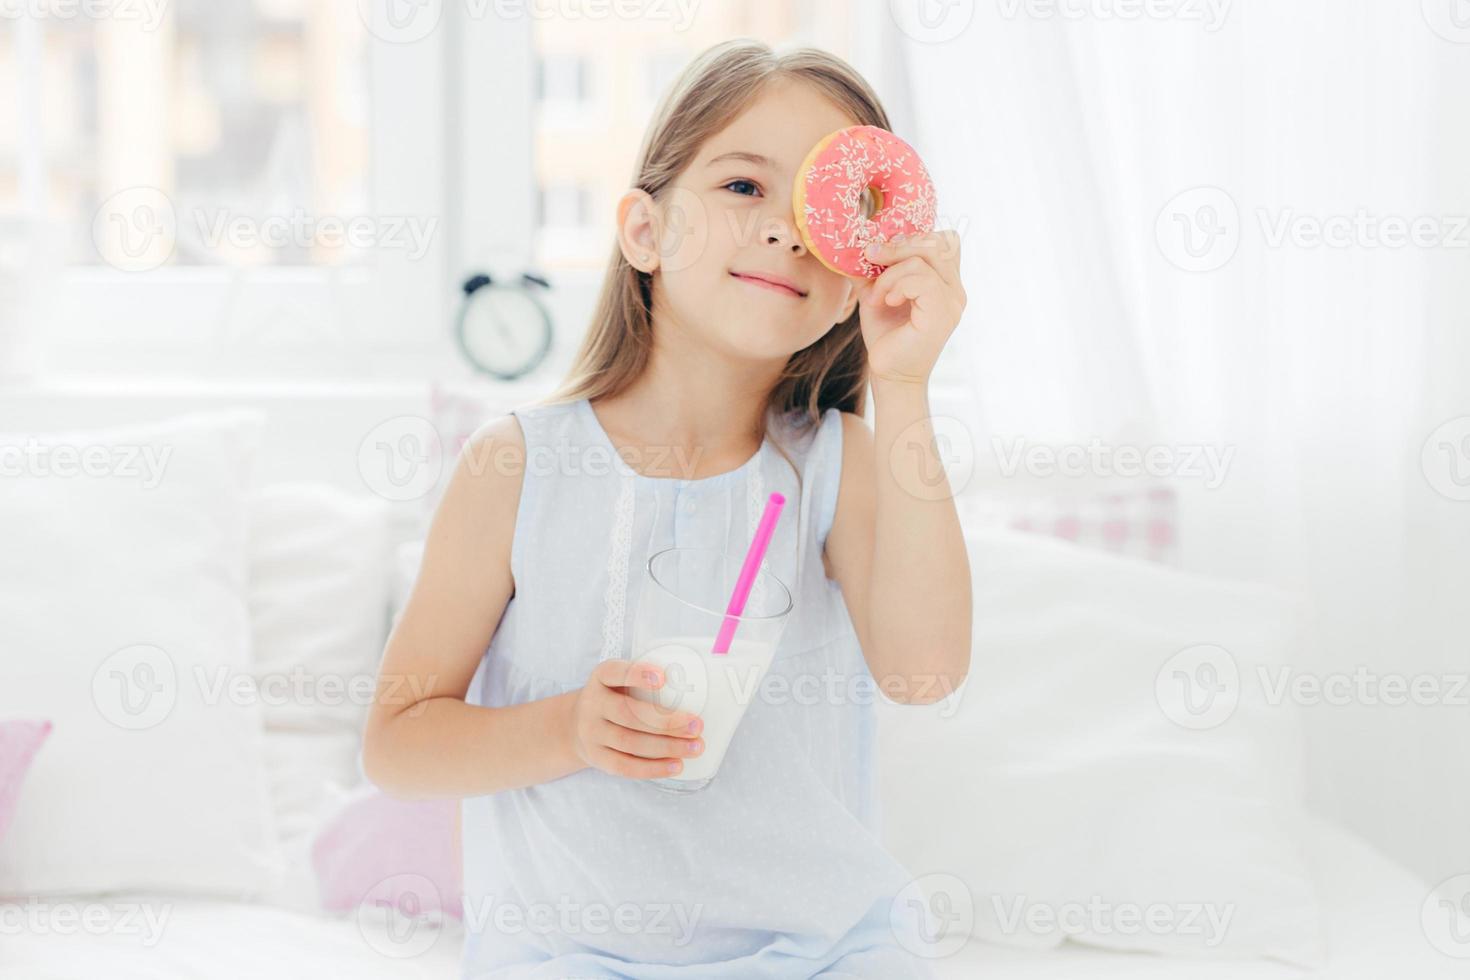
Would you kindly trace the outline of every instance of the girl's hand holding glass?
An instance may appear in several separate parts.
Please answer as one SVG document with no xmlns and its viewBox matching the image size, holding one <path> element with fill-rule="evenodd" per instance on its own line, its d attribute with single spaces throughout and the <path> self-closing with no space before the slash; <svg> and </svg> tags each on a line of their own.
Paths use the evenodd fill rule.
<svg viewBox="0 0 1470 980">
<path fill-rule="evenodd" d="M 577 696 L 572 710 L 574 751 L 585 764 L 611 774 L 636 779 L 662 778 L 682 770 L 682 759 L 696 756 L 703 751 L 702 722 L 698 715 L 685 711 L 672 711 L 634 697 L 628 692 L 635 687 L 655 691 L 664 681 L 663 672 L 652 665 L 621 659 L 600 661 Z"/>
</svg>

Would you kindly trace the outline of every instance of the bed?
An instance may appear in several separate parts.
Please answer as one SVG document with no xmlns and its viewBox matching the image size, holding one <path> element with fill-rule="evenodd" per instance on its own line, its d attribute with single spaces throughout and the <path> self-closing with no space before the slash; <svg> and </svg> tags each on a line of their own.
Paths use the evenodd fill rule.
<svg viewBox="0 0 1470 980">
<path fill-rule="evenodd" d="M 1230 644 L 1243 661 L 1252 646 L 1289 655 L 1290 633 L 1268 626 L 1279 604 L 1252 593 L 1179 574 L 1156 563 L 1099 556 L 1059 543 L 1040 546 L 1020 537 L 976 539 L 977 609 L 986 610 L 978 648 L 1024 650 L 1011 664 L 989 655 L 976 661 L 971 719 L 955 722 L 967 735 L 946 740 L 972 762 L 985 746 L 1003 746 L 1011 769 L 1032 750 L 1029 770 L 1066 778 L 1067 803 L 1081 816 L 1111 812 L 1098 793 L 1109 792 L 1142 808 L 1161 778 L 1159 747 L 1189 764 L 1170 788 L 1196 804 L 1186 828 L 1207 840 L 1217 863 L 1230 864 L 1242 853 L 1275 870 L 1254 837 L 1207 836 L 1221 780 L 1209 766 L 1234 759 L 1240 772 L 1260 773 L 1262 753 L 1284 756 L 1284 718 L 1245 697 L 1215 739 L 1168 724 L 1155 700 L 1156 653 L 1140 639 L 1123 640 L 1125 623 L 1148 619 L 1150 644 L 1181 645 L 1163 629 L 1171 616 L 1193 626 L 1207 614 L 1226 617 L 1207 634 L 1219 640 L 1232 622 L 1255 630 Z M 404 917 L 377 907 L 362 914 L 320 912 L 305 847 L 328 804 L 320 788 L 356 776 L 356 711 L 303 713 L 298 705 L 269 706 L 251 724 L 266 735 L 261 767 L 273 781 L 275 815 L 290 873 L 276 892 L 249 902 L 168 891 L 53 889 L 0 905 L 0 979 L 350 977 L 360 980 L 456 977 L 463 934 L 459 921 Z M 1023 949 L 972 939 L 954 954 L 932 960 L 940 978 L 1278 978 L 1316 976 L 1335 980 L 1464 978 L 1467 965 L 1434 946 L 1424 928 L 1437 911 L 1429 885 L 1329 820 L 1312 817 L 1302 835 L 1304 891 L 1315 893 L 1327 960 L 1317 972 L 1267 958 L 1211 959 L 1111 951 L 1069 942 L 1051 950 Z M 295 495 L 249 497 L 252 552 L 250 613 L 257 619 L 250 655 L 284 672 L 309 655 L 319 671 L 371 675 L 382 644 L 376 593 L 388 589 L 378 574 L 401 535 L 421 533 L 422 500 L 399 501 L 392 514 L 301 487 Z M 431 415 L 424 398 L 368 392 L 356 400 L 334 396 L 251 399 L 269 419 L 256 482 L 309 481 L 363 493 L 358 448 L 375 421 Z M 142 419 L 248 401 L 231 395 L 124 399 L 109 395 L 13 401 L 17 423 L 40 430 L 124 415 Z M 1046 858 L 1066 872 L 1081 862 L 1002 831 L 971 832 L 983 808 L 973 807 L 946 833 L 928 835 L 938 852 L 899 854 L 914 872 L 942 867 L 994 867 L 995 854 L 961 857 L 951 841 L 1008 842 L 1022 874 L 1032 874 Z M 41 822 L 59 824 L 77 812 L 107 821 L 107 834 L 73 832 L 52 858 L 99 841 L 110 861 L 147 850 L 139 834 L 164 832 L 141 823 L 119 830 L 117 809 L 79 803 L 77 782 L 61 782 Z M 903 840 L 919 841 L 916 824 L 933 827 L 935 798 L 954 802 L 957 787 L 897 783 L 885 788 L 885 823 Z M 311 622 L 271 604 L 306 593 L 328 609 L 343 663 L 321 664 L 329 645 Z M 198 808 L 220 801 L 180 794 L 178 805 L 129 782 L 124 798 L 198 827 Z M 154 845 L 177 877 L 193 877 L 206 846 L 169 838 Z M 318 565 L 334 554 L 343 573 L 329 583 L 292 549 L 307 549 Z M 1055 807 L 1013 813 L 1009 828 L 1023 830 L 1058 811 Z M 70 760 L 80 768 L 95 763 L 100 742 L 78 743 Z M 44 771 L 28 781 L 31 805 L 46 806 Z M 358 632 L 341 629 L 354 596 L 363 604 Z M 1012 800 L 1001 783 L 986 782 L 987 800 Z M 1286 770 L 1277 775 L 1295 801 L 1300 781 Z M 932 748 L 938 741 L 916 726 L 907 737 Z M 918 780 L 899 759 L 881 770 Z M 199 772 L 240 752 L 218 750 Z M 43 764 L 61 759 L 59 742 L 39 757 Z M 1079 878 L 1089 884 L 1115 868 L 1098 868 Z M 971 873 L 977 894 L 995 879 Z M 1101 635 L 1120 637 L 1114 650 L 1098 646 Z M 1057 597 L 1073 596 L 1062 615 Z"/>
<path fill-rule="evenodd" d="M 158 942 L 147 946 L 145 935 L 42 934 L 8 929 L 0 955 L 0 976 L 17 980 L 72 980 L 104 976 L 112 980 L 293 978 L 350 977 L 360 980 L 423 980 L 456 977 L 462 928 L 401 920 L 393 924 L 317 916 L 270 906 L 138 894 L 106 896 L 108 904 L 152 903 L 168 910 Z M 1429 889 L 1350 833 L 1317 820 L 1308 856 L 1325 914 L 1330 963 L 1318 974 L 1267 961 L 1209 961 L 1113 952 L 1068 945 L 1050 952 L 1018 950 L 972 941 L 957 954 L 934 962 L 941 980 L 981 977 L 997 980 L 1092 980 L 1190 977 L 1199 980 L 1271 980 L 1312 976 L 1332 980 L 1384 980 L 1389 977 L 1435 980 L 1464 977 L 1465 965 L 1434 950 L 1420 928 L 1420 914 Z"/>
</svg>

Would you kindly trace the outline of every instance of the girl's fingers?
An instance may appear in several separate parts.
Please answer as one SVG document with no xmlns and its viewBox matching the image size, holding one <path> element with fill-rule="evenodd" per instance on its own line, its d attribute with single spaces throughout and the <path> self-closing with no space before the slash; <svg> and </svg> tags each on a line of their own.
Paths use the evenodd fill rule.
<svg viewBox="0 0 1470 980">
<path fill-rule="evenodd" d="M 874 281 L 872 292 L 868 298 L 869 302 L 877 306 L 892 305 L 888 298 L 893 289 L 901 282 L 912 277 L 922 275 L 934 275 L 933 271 L 925 261 L 919 258 L 908 258 L 888 267 Z"/>
<path fill-rule="evenodd" d="M 637 687 L 653 690 L 663 683 L 663 672 L 654 665 L 620 658 L 611 658 L 599 662 L 594 669 L 593 674 L 603 685 L 610 687 Z"/>
<path fill-rule="evenodd" d="M 600 743 L 626 754 L 649 759 L 678 759 L 694 757 L 703 752 L 704 740 L 696 738 L 678 738 L 632 729 L 604 720 L 598 735 Z"/>
<path fill-rule="evenodd" d="M 960 281 L 959 266 L 960 239 L 958 233 L 951 230 L 946 230 L 917 235 L 903 240 L 878 243 L 876 253 L 869 256 L 870 260 L 890 267 L 908 258 L 919 257 L 933 267 L 943 281 L 951 285 L 958 285 Z"/>
<path fill-rule="evenodd" d="M 679 735 L 686 738 L 692 737 L 702 729 L 702 722 L 697 715 L 691 712 L 663 707 L 659 704 L 647 702 L 620 691 L 614 690 L 609 692 L 613 698 L 603 713 L 606 720 L 627 728 L 658 734 Z"/>
<path fill-rule="evenodd" d="M 908 301 L 918 304 L 928 290 L 943 286 L 936 273 L 928 272 L 909 275 L 895 282 L 884 298 L 885 305 L 896 306 Z"/>
<path fill-rule="evenodd" d="M 597 768 L 614 775 L 635 779 L 649 779 L 667 777 L 676 775 L 683 769 L 683 763 L 677 760 L 665 759 L 652 760 L 631 755 L 603 746 L 598 746 L 593 752 Z"/>
</svg>

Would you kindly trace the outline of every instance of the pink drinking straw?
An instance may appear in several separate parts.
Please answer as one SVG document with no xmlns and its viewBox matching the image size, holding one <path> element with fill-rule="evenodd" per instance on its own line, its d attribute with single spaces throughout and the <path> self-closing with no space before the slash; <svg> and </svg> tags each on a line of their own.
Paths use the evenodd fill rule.
<svg viewBox="0 0 1470 980">
<path fill-rule="evenodd" d="M 785 502 L 783 494 L 773 492 L 769 496 L 761 519 L 742 566 L 723 621 L 712 650 L 713 654 L 725 654 L 728 650 L 739 622 L 738 618 L 742 612 Z"/>
</svg>

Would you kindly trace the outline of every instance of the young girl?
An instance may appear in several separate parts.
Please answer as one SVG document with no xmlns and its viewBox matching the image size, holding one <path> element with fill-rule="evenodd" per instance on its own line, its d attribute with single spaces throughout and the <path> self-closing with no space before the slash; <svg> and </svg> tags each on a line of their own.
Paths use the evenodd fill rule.
<svg viewBox="0 0 1470 980">
<path fill-rule="evenodd" d="M 971 607 L 968 562 L 928 420 L 926 381 L 965 304 L 955 235 L 945 231 L 883 246 L 872 257 L 887 269 L 870 283 L 831 272 L 806 250 L 793 222 L 795 170 L 822 136 L 851 125 L 890 126 L 874 92 L 844 62 L 810 48 L 778 56 L 762 44 L 729 41 L 705 52 L 677 79 L 644 140 L 631 188 L 618 205 L 617 241 L 593 323 L 568 383 L 552 398 L 487 423 L 465 447 L 432 523 L 417 584 L 388 644 L 363 750 L 367 776 L 396 797 L 463 796 L 465 977 L 897 978 L 929 976 L 907 872 L 879 844 L 873 761 L 875 688 L 894 702 L 929 703 L 955 690 L 968 669 Z M 771 491 L 788 498 L 765 562 L 795 600 L 764 685 L 754 695 L 717 776 L 703 791 L 674 795 L 651 785 L 703 750 L 698 715 L 659 709 L 630 695 L 666 679 L 630 660 L 630 628 L 648 556 L 670 546 L 718 547 L 743 556 Z M 867 385 L 873 387 L 876 436 L 863 419 Z M 430 694 L 413 704 L 391 696 L 402 689 Z"/>
</svg>

